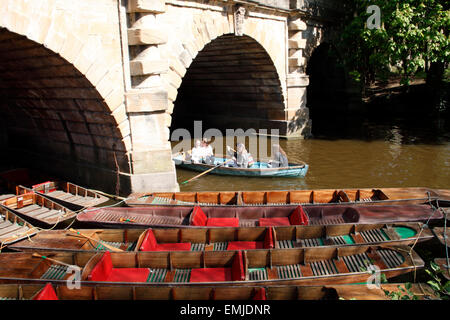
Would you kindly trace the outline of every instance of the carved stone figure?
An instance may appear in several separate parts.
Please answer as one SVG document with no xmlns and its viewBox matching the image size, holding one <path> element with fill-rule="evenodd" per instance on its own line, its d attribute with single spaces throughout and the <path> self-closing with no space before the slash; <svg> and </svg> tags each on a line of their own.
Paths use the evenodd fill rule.
<svg viewBox="0 0 450 320">
<path fill-rule="evenodd" d="M 238 36 L 242 36 L 243 34 L 243 28 L 245 17 L 246 11 L 245 7 L 241 6 L 238 6 L 236 9 L 234 16 L 235 28 L 235 35 Z"/>
</svg>

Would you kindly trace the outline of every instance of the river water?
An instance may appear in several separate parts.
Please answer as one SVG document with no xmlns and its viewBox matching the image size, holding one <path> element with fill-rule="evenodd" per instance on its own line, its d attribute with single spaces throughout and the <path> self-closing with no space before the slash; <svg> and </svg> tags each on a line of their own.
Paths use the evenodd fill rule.
<svg viewBox="0 0 450 320">
<path fill-rule="evenodd" d="M 178 182 L 182 191 L 266 190 L 273 189 L 280 190 L 295 189 L 395 187 L 411 187 L 450 188 L 450 133 L 448 121 L 436 119 L 352 119 L 347 117 L 345 121 L 329 121 L 316 124 L 314 139 L 298 140 L 279 140 L 280 144 L 286 152 L 290 162 L 304 161 L 310 166 L 306 178 L 262 178 L 232 177 L 209 174 L 184 185 L 180 183 L 195 176 L 199 172 L 177 169 Z"/>
</svg>

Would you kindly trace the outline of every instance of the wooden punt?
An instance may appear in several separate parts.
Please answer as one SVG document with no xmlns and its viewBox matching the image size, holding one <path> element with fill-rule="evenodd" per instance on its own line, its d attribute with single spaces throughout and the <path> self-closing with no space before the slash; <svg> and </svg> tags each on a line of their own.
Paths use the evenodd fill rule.
<svg viewBox="0 0 450 320">
<path fill-rule="evenodd" d="M 271 287 L 251 286 L 246 287 L 224 286 L 173 287 L 167 286 L 133 286 L 101 285 L 91 286 L 85 285 L 78 288 L 69 289 L 66 285 L 53 285 L 49 283 L 45 285 L 23 284 L 0 284 L 0 300 L 197 300 L 201 301 L 208 300 L 338 300 L 390 300 L 383 291 L 400 291 L 399 286 L 406 290 L 406 285 L 402 283 L 391 283 L 381 284 L 379 288 L 370 289 L 365 285 L 335 285 L 313 286 L 275 286 Z M 413 283 L 409 291 L 420 299 L 436 299 L 435 294 L 429 285 L 421 283 Z"/>
<path fill-rule="evenodd" d="M 450 268 L 448 264 L 447 263 L 447 259 L 445 258 L 435 258 L 434 261 L 440 268 L 442 272 L 442 275 L 448 280 L 450 280 Z"/>
<path fill-rule="evenodd" d="M 431 220 L 442 219 L 443 215 L 441 210 L 435 210 L 429 205 L 356 206 L 335 206 L 331 205 L 317 206 L 297 206 L 236 206 L 232 207 L 212 206 L 134 207 L 99 208 L 87 209 L 77 215 L 77 220 L 81 226 L 86 226 L 98 228 L 110 228 L 181 227 L 195 228 L 201 226 L 215 226 L 252 227 L 270 224 L 274 226 L 284 223 L 286 225 L 327 225 L 349 223 L 367 224 L 380 223 L 393 223 Z M 204 218 L 202 223 L 196 223 L 198 215 Z"/>
<path fill-rule="evenodd" d="M 36 234 L 38 230 L 32 225 L 13 213 L 12 211 L 4 207 L 0 207 L 0 251 L 5 246 L 21 240 L 27 238 Z"/>
<path fill-rule="evenodd" d="M 210 165 L 201 163 L 194 163 L 190 161 L 184 161 L 181 155 L 177 156 L 173 157 L 174 162 L 177 167 L 199 172 L 203 172 L 216 167 L 218 167 L 209 173 L 211 174 L 231 176 L 252 177 L 305 177 L 309 167 L 306 163 L 289 163 L 289 167 L 270 168 L 267 163 L 258 161 L 248 168 L 237 168 L 221 166 L 227 159 L 219 157 L 215 158 L 214 165 Z"/>
<path fill-rule="evenodd" d="M 402 224 L 353 225 L 309 226 L 253 227 L 247 228 L 215 228 L 193 229 L 181 228 L 175 229 L 90 229 L 76 230 L 82 235 L 78 235 L 71 231 L 61 230 L 42 231 L 31 239 L 26 239 L 9 246 L 9 249 L 20 251 L 103 251 L 108 250 L 105 244 L 124 251 L 171 251 L 175 250 L 194 251 L 221 251 L 241 249 L 249 250 L 256 249 L 287 249 L 309 247 L 319 247 L 375 245 L 383 244 L 396 245 L 407 245 L 432 239 L 433 236 L 429 228 L 420 223 L 404 223 Z"/>
<path fill-rule="evenodd" d="M 438 194 L 431 189 L 423 188 L 370 188 L 365 189 L 342 189 L 292 190 L 252 191 L 228 191 L 206 192 L 168 192 L 146 193 L 132 193 L 124 202 L 129 206 L 155 206 L 198 205 L 243 206 L 262 205 L 323 204 L 327 203 L 338 204 L 362 204 L 366 205 L 371 204 L 419 204 L 438 200 Z"/>
<path fill-rule="evenodd" d="M 108 201 L 110 199 L 95 192 L 69 182 L 57 181 L 48 181 L 34 185 L 29 188 L 21 185 L 17 186 L 16 191 L 17 195 L 32 192 L 36 192 L 69 209 L 74 211 L 78 211 L 90 207 L 98 206 Z"/>
<path fill-rule="evenodd" d="M 436 227 L 432 229 L 432 230 L 434 234 L 440 242 L 448 247 L 450 247 L 450 232 L 447 227 L 447 231 L 445 232 L 446 238 L 444 242 L 444 228 L 442 227 Z"/>
<path fill-rule="evenodd" d="M 73 279 L 75 267 L 80 268 L 81 278 L 80 285 L 98 283 L 128 285 L 148 285 L 199 286 L 203 285 L 230 286 L 324 285 L 368 282 L 374 267 L 389 279 L 424 267 L 424 262 L 411 248 L 404 246 L 383 247 L 379 246 L 350 246 L 348 247 L 281 249 L 272 250 L 214 251 L 191 252 L 186 251 L 164 252 L 101 252 L 97 253 L 85 252 L 69 253 L 65 252 L 19 253 L 4 253 L 0 255 L 0 283 L 45 283 L 66 284 L 69 279 Z"/>
<path fill-rule="evenodd" d="M 57 224 L 61 226 L 68 224 L 76 218 L 76 213 L 53 201 L 37 193 L 32 192 L 12 197 L 2 201 L 0 201 L 0 207 L 6 208 L 15 214 L 37 226 L 51 227 Z"/>
</svg>

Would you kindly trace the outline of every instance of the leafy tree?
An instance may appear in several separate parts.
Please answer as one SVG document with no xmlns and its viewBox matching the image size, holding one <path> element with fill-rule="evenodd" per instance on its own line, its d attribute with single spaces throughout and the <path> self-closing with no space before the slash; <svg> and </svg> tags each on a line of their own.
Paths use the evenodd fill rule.
<svg viewBox="0 0 450 320">
<path fill-rule="evenodd" d="M 403 84 L 409 84 L 411 77 L 419 71 L 424 71 L 428 73 L 433 70 L 441 80 L 450 59 L 450 44 L 449 35 L 450 19 L 449 0 L 353 0 L 350 8 L 353 15 L 346 17 L 345 26 L 340 45 L 347 66 L 352 76 L 366 85 L 374 81 L 376 77 L 385 77 L 389 70 L 397 68 L 401 74 Z M 377 5 L 381 10 L 381 28 L 369 29 L 366 23 L 372 15 L 366 11 L 369 5 Z"/>
</svg>

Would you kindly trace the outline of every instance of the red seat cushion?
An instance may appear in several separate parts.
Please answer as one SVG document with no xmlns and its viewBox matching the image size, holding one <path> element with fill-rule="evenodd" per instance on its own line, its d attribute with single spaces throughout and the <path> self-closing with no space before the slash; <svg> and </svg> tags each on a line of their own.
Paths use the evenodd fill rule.
<svg viewBox="0 0 450 320">
<path fill-rule="evenodd" d="M 228 244 L 227 250 L 243 250 L 262 249 L 263 247 L 263 243 L 260 241 L 233 241 Z"/>
<path fill-rule="evenodd" d="M 257 289 L 255 294 L 252 299 L 253 300 L 266 300 L 266 292 L 265 288 L 259 288 L 261 289 Z"/>
<path fill-rule="evenodd" d="M 259 221 L 259 226 L 287 226 L 291 225 L 288 217 L 278 217 L 276 218 L 260 218 Z"/>
<path fill-rule="evenodd" d="M 301 206 L 299 206 L 290 214 L 289 219 L 291 225 L 308 225 L 309 221 L 308 217 L 304 211 Z"/>
<path fill-rule="evenodd" d="M 215 282 L 232 281 L 232 268 L 197 268 L 191 270 L 190 282 Z"/>
<path fill-rule="evenodd" d="M 153 232 L 151 229 L 148 229 L 145 236 L 139 249 L 141 251 L 190 251 L 191 249 L 191 244 L 189 243 L 170 243 L 158 244 Z"/>
<path fill-rule="evenodd" d="M 146 282 L 148 278 L 149 272 L 149 268 L 113 268 L 112 263 L 110 252 L 106 251 L 100 260 L 92 270 L 88 277 L 88 281 L 98 281 L 121 282 Z"/>
<path fill-rule="evenodd" d="M 191 243 L 166 243 L 162 244 L 158 244 L 155 251 L 190 251 L 191 249 Z"/>
<path fill-rule="evenodd" d="M 239 218 L 208 218 L 207 221 L 206 226 L 211 226 L 230 227 L 239 227 Z"/>
<path fill-rule="evenodd" d="M 152 230 L 150 229 L 148 229 L 145 236 L 139 249 L 139 251 L 157 251 L 157 241 Z"/>
<path fill-rule="evenodd" d="M 43 289 L 32 299 L 34 300 L 59 300 L 51 284 L 49 283 L 47 283 Z"/>
<path fill-rule="evenodd" d="M 266 231 L 264 242 L 264 246 L 262 246 L 266 249 L 271 249 L 275 247 L 273 236 L 273 228 L 271 227 L 269 227 Z"/>
<path fill-rule="evenodd" d="M 113 282 L 146 282 L 149 276 L 150 270 L 151 269 L 145 268 L 113 268 L 112 271 L 106 281 Z"/>
<path fill-rule="evenodd" d="M 107 281 L 107 280 L 113 269 L 112 264 L 111 256 L 109 251 L 106 251 L 103 255 L 99 262 L 97 263 L 88 276 L 88 280 L 93 281 Z"/>
<path fill-rule="evenodd" d="M 242 251 L 238 251 L 235 255 L 232 264 L 232 280 L 235 281 L 244 281 L 246 276 L 245 271 L 243 257 Z"/>
<path fill-rule="evenodd" d="M 208 219 L 206 215 L 203 211 L 199 206 L 195 206 L 192 213 L 191 214 L 191 222 L 190 224 L 194 226 L 206 226 L 206 223 Z"/>
</svg>

